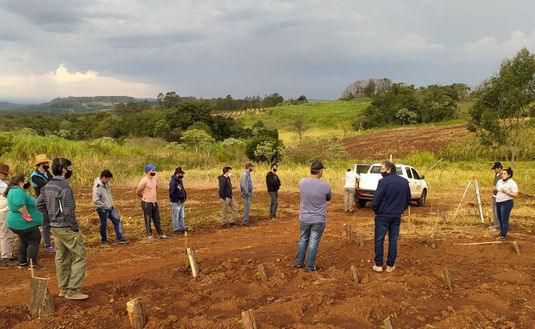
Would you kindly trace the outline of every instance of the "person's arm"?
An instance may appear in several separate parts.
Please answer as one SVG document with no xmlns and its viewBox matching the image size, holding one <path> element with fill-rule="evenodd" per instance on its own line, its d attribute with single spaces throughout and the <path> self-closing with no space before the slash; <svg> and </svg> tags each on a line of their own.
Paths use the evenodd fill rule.
<svg viewBox="0 0 535 329">
<path fill-rule="evenodd" d="M 12 191 L 10 191 L 10 196 L 11 202 L 20 213 L 24 216 L 29 216 L 28 209 L 27 211 L 26 204 L 26 196 L 27 194 L 23 191 L 19 189 L 15 189 Z"/>
<path fill-rule="evenodd" d="M 145 188 L 146 184 L 146 180 L 144 179 L 142 179 L 139 183 L 136 191 L 136 195 L 139 197 L 143 197 L 143 192 Z"/>
<path fill-rule="evenodd" d="M 326 196 L 326 201 L 330 201 L 332 197 L 332 191 L 330 187 L 329 186 L 329 190 Z"/>
<path fill-rule="evenodd" d="M 43 178 L 37 175 L 35 175 L 31 177 L 32 182 L 36 184 L 39 187 L 37 188 L 42 188 L 48 183 Z"/>
<path fill-rule="evenodd" d="M 240 193 L 243 195 L 248 195 L 249 193 L 249 187 L 248 180 L 247 176 L 245 172 L 243 172 L 240 177 Z"/>
<path fill-rule="evenodd" d="M 46 202 L 45 204 L 44 195 L 43 190 L 37 199 L 35 205 L 38 210 L 43 213 L 47 213 Z"/>
<path fill-rule="evenodd" d="M 266 185 L 268 188 L 274 185 L 273 183 L 274 177 L 271 173 L 272 172 L 268 172 L 266 176 Z"/>
<path fill-rule="evenodd" d="M 79 229 L 75 214 L 75 202 L 73 193 L 72 188 L 69 187 L 64 189 L 61 193 L 61 198 L 63 213 L 66 221 L 70 226 L 73 231 L 78 231 Z"/>
<path fill-rule="evenodd" d="M 225 190 L 226 180 L 224 176 L 220 176 L 218 177 L 219 183 L 219 196 L 221 199 L 225 199 Z"/>
<path fill-rule="evenodd" d="M 509 196 L 514 197 L 518 197 L 518 188 L 516 184 L 515 182 L 515 184 L 511 184 L 511 190 L 510 192 L 505 189 L 505 187 L 502 188 L 502 192 L 508 195 Z"/>
<path fill-rule="evenodd" d="M 376 214 L 379 209 L 381 201 L 383 197 L 384 191 L 383 185 L 384 182 L 381 178 L 378 183 L 377 188 L 373 196 L 372 202 L 374 213 L 375 211 Z"/>
<path fill-rule="evenodd" d="M 101 201 L 101 193 L 102 193 L 100 188 L 101 184 L 97 184 L 93 186 L 93 199 L 92 197 L 93 202 L 97 208 L 104 208 L 105 204 L 105 203 Z"/>
</svg>

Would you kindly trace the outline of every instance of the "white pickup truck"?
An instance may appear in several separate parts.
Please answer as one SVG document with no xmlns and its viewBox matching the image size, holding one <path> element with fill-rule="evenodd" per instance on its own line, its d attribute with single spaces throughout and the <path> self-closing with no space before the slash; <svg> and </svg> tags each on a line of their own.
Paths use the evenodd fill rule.
<svg viewBox="0 0 535 329">
<path fill-rule="evenodd" d="M 382 177 L 380 173 L 381 167 L 381 163 L 377 163 L 375 164 L 354 164 L 354 170 L 359 174 L 360 179 L 355 186 L 355 194 L 354 198 L 358 208 L 365 207 L 367 202 L 372 200 L 379 181 Z M 425 204 L 428 191 L 428 187 L 423 175 L 419 175 L 413 167 L 401 164 L 396 164 L 396 171 L 398 175 L 408 180 L 411 192 L 411 199 L 417 202 L 418 206 L 424 206 Z"/>
</svg>

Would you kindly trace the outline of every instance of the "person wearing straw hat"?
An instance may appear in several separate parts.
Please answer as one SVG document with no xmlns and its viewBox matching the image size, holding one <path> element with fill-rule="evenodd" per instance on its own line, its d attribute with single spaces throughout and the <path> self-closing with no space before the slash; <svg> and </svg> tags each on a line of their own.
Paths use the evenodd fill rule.
<svg viewBox="0 0 535 329">
<path fill-rule="evenodd" d="M 36 166 L 36 170 L 31 174 L 30 179 L 34 189 L 37 199 L 39 196 L 42 188 L 52 179 L 52 175 L 49 171 L 49 165 L 51 161 L 47 158 L 46 154 L 40 154 L 36 156 L 36 160 L 33 166 Z M 44 247 L 45 250 L 51 252 L 55 252 L 55 247 L 51 244 L 50 231 L 51 230 L 49 217 L 47 213 L 43 213 L 44 218 L 42 228 Z"/>
<path fill-rule="evenodd" d="M 6 218 L 7 214 L 9 210 L 7 202 L 7 199 L 4 195 L 4 193 L 8 187 L 5 181 L 9 175 L 9 166 L 5 164 L 0 164 L 0 243 L 1 261 L 3 266 L 13 266 L 17 265 L 17 258 L 13 256 L 12 252 L 13 248 L 14 240 L 14 234 L 7 225 Z"/>
</svg>

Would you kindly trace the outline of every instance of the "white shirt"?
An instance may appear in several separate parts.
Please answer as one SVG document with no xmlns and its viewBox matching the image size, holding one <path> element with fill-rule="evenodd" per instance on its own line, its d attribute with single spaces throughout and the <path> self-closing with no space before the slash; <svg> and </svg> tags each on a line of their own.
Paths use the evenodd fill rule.
<svg viewBox="0 0 535 329">
<path fill-rule="evenodd" d="M 346 180 L 344 187 L 345 188 L 355 188 L 355 185 L 356 181 L 359 177 L 359 175 L 353 171 L 347 171 L 345 176 Z"/>
<path fill-rule="evenodd" d="M 0 194 L 4 194 L 4 193 L 8 186 L 4 181 L 0 179 Z"/>
<path fill-rule="evenodd" d="M 516 193 L 518 192 L 518 188 L 516 182 L 511 179 L 509 179 L 505 182 L 501 179 L 497 182 L 496 187 L 497 189 L 496 202 L 502 202 L 513 199 L 513 197 L 501 191 L 504 187 L 506 191 L 510 193 Z"/>
</svg>

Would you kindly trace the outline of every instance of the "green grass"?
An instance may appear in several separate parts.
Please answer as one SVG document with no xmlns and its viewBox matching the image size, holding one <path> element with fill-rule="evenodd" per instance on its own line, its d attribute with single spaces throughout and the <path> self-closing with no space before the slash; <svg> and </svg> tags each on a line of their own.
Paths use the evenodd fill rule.
<svg viewBox="0 0 535 329">
<path fill-rule="evenodd" d="M 251 126 L 261 119 L 268 128 L 276 128 L 282 130 L 295 130 L 294 122 L 299 119 L 303 120 L 305 128 L 335 129 L 337 130 L 350 129 L 355 118 L 365 107 L 369 105 L 368 101 L 364 102 L 360 101 L 327 101 L 323 102 L 317 102 L 295 105 L 280 106 L 264 109 L 258 114 L 248 112 L 243 118 L 237 119 L 243 122 L 247 126 Z"/>
</svg>

